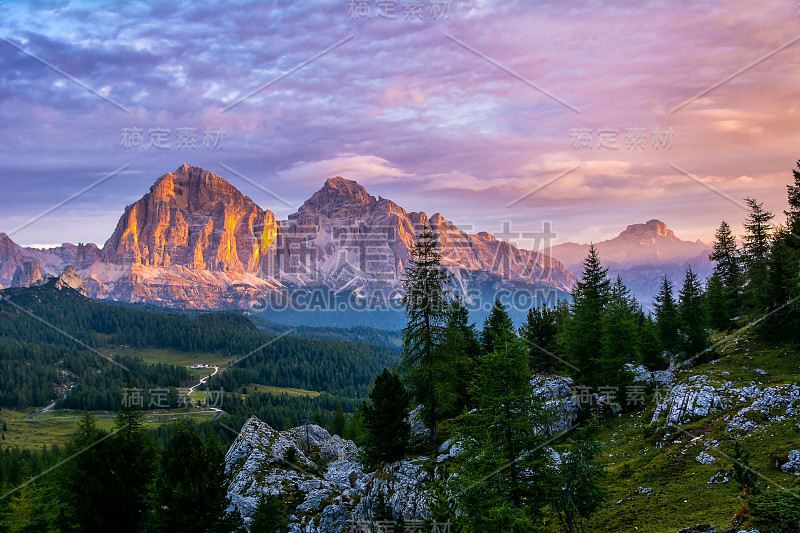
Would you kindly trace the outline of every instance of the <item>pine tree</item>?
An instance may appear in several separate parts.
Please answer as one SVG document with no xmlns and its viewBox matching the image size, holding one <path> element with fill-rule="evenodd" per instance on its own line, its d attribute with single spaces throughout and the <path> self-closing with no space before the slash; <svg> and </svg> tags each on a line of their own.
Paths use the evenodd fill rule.
<svg viewBox="0 0 800 533">
<path fill-rule="evenodd" d="M 411 252 L 410 263 L 405 271 L 403 282 L 405 293 L 403 299 L 408 323 L 403 330 L 403 356 L 402 367 L 408 376 L 414 398 L 424 405 L 423 418 L 430 428 L 433 441 L 436 441 L 438 417 L 438 408 L 437 387 L 440 380 L 448 378 L 437 374 L 436 354 L 442 340 L 448 307 L 447 288 L 451 276 L 441 265 L 441 256 L 438 250 L 437 236 L 425 222 L 421 228 Z"/>
<path fill-rule="evenodd" d="M 787 228 L 789 232 L 800 236 L 800 160 L 798 160 L 796 167 L 793 171 L 794 185 L 787 185 L 787 191 L 789 210 L 785 211 L 787 219 Z"/>
<path fill-rule="evenodd" d="M 685 360 L 693 360 L 705 351 L 707 337 L 705 326 L 705 317 L 702 302 L 702 289 L 698 278 L 691 268 L 691 266 L 687 266 L 684 281 L 679 296 L 678 316 L 679 332 L 679 338 L 678 345 Z"/>
<path fill-rule="evenodd" d="M 729 225 L 724 220 L 715 233 L 715 241 L 713 245 L 713 251 L 710 255 L 710 259 L 715 262 L 714 273 L 724 289 L 722 296 L 727 300 L 723 303 L 726 314 L 718 321 L 726 324 L 725 328 L 719 327 L 717 329 L 726 329 L 732 325 L 731 320 L 740 307 L 739 294 L 742 284 L 742 276 L 738 250 L 733 233 Z M 717 310 L 717 314 L 721 316 L 722 311 Z"/>
<path fill-rule="evenodd" d="M 213 435 L 208 442 L 204 442 L 184 423 L 176 423 L 170 441 L 161 453 L 159 474 L 155 482 L 152 506 L 151 529 L 158 531 L 216 532 L 227 533 L 236 529 L 240 520 L 233 514 L 226 511 L 228 504 L 224 458 L 224 453 Z"/>
<path fill-rule="evenodd" d="M 34 482 L 30 482 L 19 489 L 8 501 L 6 510 L 2 514 L 2 521 L 3 531 L 9 533 L 55 533 L 60 531 L 57 513 L 57 500 L 49 487 L 45 484 L 38 484 Z"/>
<path fill-rule="evenodd" d="M 678 344 L 678 311 L 673 292 L 673 283 L 664 275 L 658 294 L 655 298 L 654 305 L 658 330 L 658 335 L 662 349 L 669 354 L 675 355 L 679 349 Z"/>
<path fill-rule="evenodd" d="M 769 263 L 769 280 L 768 285 L 769 301 L 773 311 L 768 320 L 768 332 L 770 336 L 797 342 L 800 340 L 800 238 L 792 234 L 785 228 L 779 227 L 776 231 L 770 252 Z"/>
<path fill-rule="evenodd" d="M 63 505 L 63 527 L 65 531 L 116 531 L 118 519 L 116 509 L 118 496 L 116 493 L 118 480 L 114 474 L 115 460 L 113 456 L 116 452 L 110 442 L 111 438 L 106 432 L 97 428 L 96 419 L 86 411 L 75 432 L 66 446 L 65 454 L 75 457 L 63 465 L 59 470 L 59 500 Z"/>
<path fill-rule="evenodd" d="M 709 278 L 704 296 L 705 312 L 708 319 L 708 323 L 710 327 L 721 331 L 727 331 L 733 327 L 730 308 L 731 303 L 730 294 L 717 273 L 715 273 Z"/>
<path fill-rule="evenodd" d="M 767 267 L 768 273 L 767 300 L 772 309 L 772 313 L 768 319 L 768 335 L 800 343 L 800 170 L 800 160 L 793 171 L 794 184 L 787 186 L 787 198 L 789 209 L 785 211 L 786 219 L 785 227 L 781 226 L 775 230 Z"/>
<path fill-rule="evenodd" d="M 506 324 L 491 331 L 491 339 L 496 351 L 482 355 L 473 389 L 476 410 L 462 419 L 467 459 L 457 478 L 462 487 L 460 502 L 464 518 L 468 522 L 470 531 L 530 531 L 540 519 L 548 473 L 541 445 L 545 437 L 537 434 L 535 428 L 543 424 L 538 418 L 543 410 L 531 404 L 532 395 L 527 349 L 515 334 L 511 321 L 502 305 L 496 304 L 496 308 L 506 316 L 497 316 L 496 324 Z"/>
<path fill-rule="evenodd" d="M 556 313 L 544 305 L 540 308 L 536 307 L 528 310 L 526 320 L 519 331 L 520 336 L 528 345 L 530 367 L 533 372 L 545 372 L 552 371 L 556 361 L 552 355 L 557 349 L 556 344 L 557 332 Z"/>
<path fill-rule="evenodd" d="M 475 365 L 480 352 L 480 347 L 474 325 L 469 322 L 469 311 L 460 298 L 456 298 L 450 305 L 442 343 L 439 348 L 440 353 L 437 357 L 437 375 L 447 375 L 450 379 L 440 380 L 438 394 L 441 406 L 441 415 L 445 418 L 456 416 L 464 410 L 470 402 L 469 387 L 474 374 Z"/>
<path fill-rule="evenodd" d="M 595 377 L 596 381 L 606 387 L 615 388 L 619 391 L 624 391 L 631 381 L 631 377 L 624 367 L 625 363 L 632 363 L 638 360 L 639 348 L 639 342 L 636 315 L 638 306 L 629 293 L 621 278 L 618 276 L 609 294 L 609 301 L 604 311 L 601 322 L 601 336 L 599 340 L 601 348 L 599 370 Z M 606 399 L 611 403 L 623 400 L 610 397 Z"/>
<path fill-rule="evenodd" d="M 142 411 L 130 402 L 123 402 L 117 413 L 115 424 L 115 434 L 109 439 L 114 452 L 111 458 L 112 466 L 111 476 L 112 484 L 108 489 L 115 493 L 117 502 L 114 511 L 118 522 L 117 531 L 128 531 L 132 533 L 140 530 L 145 520 L 148 506 L 149 487 L 154 477 L 156 465 L 156 455 L 153 441 L 143 428 L 142 419 Z M 126 374 L 126 385 L 129 390 L 135 388 L 131 373 Z"/>
<path fill-rule="evenodd" d="M 659 334 L 658 325 L 652 317 L 640 309 L 636 315 L 638 327 L 638 331 L 640 355 L 640 363 L 650 370 L 662 370 L 668 368 L 668 361 L 663 355 Z"/>
<path fill-rule="evenodd" d="M 595 248 L 591 246 L 588 255 L 584 261 L 584 268 L 581 280 L 573 291 L 572 318 L 570 322 L 568 341 L 568 355 L 570 360 L 578 369 L 578 378 L 581 383 L 590 386 L 605 385 L 598 381 L 600 372 L 601 346 L 598 341 L 602 334 L 602 319 L 605 307 L 609 300 L 610 284 L 607 275 L 607 269 L 603 268 Z"/>
<path fill-rule="evenodd" d="M 743 255 L 746 268 L 747 283 L 745 288 L 748 301 L 752 310 L 759 314 L 764 312 L 768 304 L 768 262 L 772 229 L 771 221 L 774 216 L 771 212 L 763 210 L 763 204 L 751 198 L 745 199 L 750 211 L 744 225 L 745 229 L 743 249 Z"/>
<path fill-rule="evenodd" d="M 496 352 L 501 346 L 498 345 L 499 339 L 503 339 L 505 334 L 509 329 L 513 329 L 513 323 L 504 306 L 499 300 L 495 300 L 489 315 L 484 322 L 481 334 L 481 345 L 484 354 Z"/>
<path fill-rule="evenodd" d="M 335 410 L 329 428 L 329 432 L 334 435 L 342 436 L 345 428 L 346 420 L 343 410 L 342 404 L 340 400 L 337 400 Z"/>
<path fill-rule="evenodd" d="M 275 495 L 260 493 L 256 508 L 249 527 L 249 533 L 282 533 L 287 530 L 288 521 L 280 504 L 279 497 Z"/>
<path fill-rule="evenodd" d="M 367 433 L 365 449 L 370 462 L 375 465 L 385 461 L 389 462 L 401 459 L 404 455 L 410 436 L 410 428 L 406 419 L 409 412 L 409 398 L 406 390 L 398 376 L 392 373 L 385 368 L 381 375 L 376 379 L 375 384 L 369 396 L 369 401 L 363 405 L 363 415 Z"/>
<path fill-rule="evenodd" d="M 557 481 L 553 485 L 553 506 L 565 531 L 571 533 L 588 531 L 588 520 L 592 513 L 602 506 L 605 496 L 605 492 L 601 484 L 604 473 L 602 466 L 595 460 L 602 447 L 601 443 L 595 440 L 591 434 L 597 429 L 594 421 L 590 426 L 579 429 L 564 457 L 558 471 Z"/>
</svg>

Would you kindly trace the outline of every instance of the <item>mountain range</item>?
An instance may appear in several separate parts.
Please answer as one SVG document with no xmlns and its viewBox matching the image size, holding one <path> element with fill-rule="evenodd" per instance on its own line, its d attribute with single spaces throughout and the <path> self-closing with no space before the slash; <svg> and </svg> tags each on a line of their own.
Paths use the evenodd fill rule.
<svg viewBox="0 0 800 533">
<path fill-rule="evenodd" d="M 388 199 L 371 196 L 361 184 L 339 177 L 331 178 L 286 221 L 278 221 L 270 210 L 262 208 L 220 176 L 200 168 L 185 165 L 160 177 L 142 198 L 125 208 L 112 235 L 101 248 L 93 244 L 66 244 L 46 250 L 19 246 L 4 234 L 0 234 L 0 285 L 28 286 L 42 283 L 71 265 L 83 282 L 87 294 L 93 298 L 152 303 L 171 307 L 205 309 L 237 308 L 258 305 L 266 295 L 318 287 L 366 298 L 398 301 L 402 291 L 402 272 L 409 262 L 417 228 L 426 221 L 438 236 L 444 264 L 452 273 L 457 290 L 468 297 L 509 286 L 524 287 L 532 294 L 547 290 L 563 298 L 574 286 L 577 278 L 559 262 L 544 254 L 517 248 L 484 232 L 470 236 L 438 213 L 429 217 L 423 212 L 409 212 Z"/>
<path fill-rule="evenodd" d="M 371 196 L 363 186 L 341 177 L 331 178 L 294 213 L 282 222 L 217 174 L 186 164 L 160 177 L 143 197 L 125 208 L 113 232 L 101 249 L 94 244 L 69 244 L 47 249 L 22 247 L 0 232 L 0 286 L 29 286 L 43 283 L 71 266 L 70 285 L 82 279 L 82 290 L 93 298 L 194 309 L 227 309 L 257 307 L 277 295 L 318 288 L 363 299 L 397 303 L 402 293 L 402 272 L 409 263 L 417 229 L 426 221 L 438 237 L 444 265 L 452 272 L 456 291 L 485 311 L 498 292 L 523 291 L 528 297 L 527 304 L 553 303 L 556 298 L 565 298 L 577 282 L 589 245 L 568 242 L 551 247 L 550 254 L 522 249 L 484 232 L 469 235 L 438 213 L 429 217 L 423 212 L 408 211 L 388 199 Z M 680 240 L 663 222 L 655 220 L 630 226 L 617 237 L 595 245 L 612 275 L 620 274 L 638 298 L 649 301 L 663 274 L 679 281 L 687 261 L 704 275 L 708 269 L 707 244 Z"/>
</svg>

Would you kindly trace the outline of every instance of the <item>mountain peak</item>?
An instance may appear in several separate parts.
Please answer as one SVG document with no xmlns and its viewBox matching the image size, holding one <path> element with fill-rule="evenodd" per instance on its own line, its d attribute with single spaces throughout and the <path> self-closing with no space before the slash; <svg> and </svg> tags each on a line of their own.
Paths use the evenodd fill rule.
<svg viewBox="0 0 800 533">
<path fill-rule="evenodd" d="M 340 176 L 335 176 L 337 177 L 327 179 L 324 185 L 320 191 L 335 191 L 334 194 L 343 195 L 347 195 L 357 197 L 365 197 L 372 198 L 367 192 L 365 188 L 356 181 L 346 179 Z"/>
<path fill-rule="evenodd" d="M 634 224 L 628 225 L 626 229 L 620 233 L 618 237 L 649 238 L 660 236 L 663 237 L 675 237 L 674 232 L 668 228 L 664 222 L 656 219 L 652 219 L 643 224 Z"/>
<path fill-rule="evenodd" d="M 376 198 L 370 195 L 364 187 L 355 181 L 346 179 L 340 176 L 327 179 L 323 187 L 312 195 L 301 207 L 297 214 L 290 215 L 290 219 L 296 217 L 300 212 L 307 211 L 318 212 L 330 217 L 354 215 L 358 211 L 377 202 Z"/>
<path fill-rule="evenodd" d="M 275 235 L 275 222 L 273 213 L 262 209 L 223 178 L 203 168 L 184 164 L 174 171 L 161 176 L 141 199 L 127 207 L 116 228 L 103 250 L 105 261 L 118 264 L 136 264 L 165 268 L 175 265 L 218 271 L 255 273 L 259 271 L 261 259 Z"/>
</svg>

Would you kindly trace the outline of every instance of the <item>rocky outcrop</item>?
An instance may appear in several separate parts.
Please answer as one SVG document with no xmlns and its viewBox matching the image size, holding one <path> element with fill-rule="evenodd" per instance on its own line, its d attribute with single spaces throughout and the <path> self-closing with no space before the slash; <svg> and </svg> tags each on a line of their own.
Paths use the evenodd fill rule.
<svg viewBox="0 0 800 533">
<path fill-rule="evenodd" d="M 531 384 L 534 401 L 543 402 L 544 410 L 543 432 L 550 434 L 562 433 L 568 431 L 576 422 L 581 408 L 580 399 L 573 392 L 573 378 L 555 375 L 545 375 L 535 374 L 531 380 Z"/>
<path fill-rule="evenodd" d="M 308 425 L 308 439 L 305 426 L 284 432 L 276 431 L 253 416 L 245 424 L 225 456 L 226 470 L 230 480 L 228 492 L 232 505 L 249 524 L 261 494 L 279 495 L 296 509 L 291 518 L 294 531 L 341 531 L 345 528 L 357 502 L 366 494 L 367 479 L 356 462 L 356 450 L 353 443 L 331 435 L 320 426 Z"/>
<path fill-rule="evenodd" d="M 28 287 L 42 284 L 45 280 L 42 274 L 39 263 L 35 261 L 26 261 L 15 270 L 11 284 L 12 287 Z"/>
<path fill-rule="evenodd" d="M 680 425 L 686 422 L 707 416 L 711 413 L 724 408 L 727 404 L 721 395 L 724 389 L 719 389 L 710 384 L 707 376 L 693 376 L 688 383 L 680 383 L 672 387 L 655 407 L 651 423 L 662 423 L 668 425 Z"/>
<path fill-rule="evenodd" d="M 229 479 L 228 492 L 232 510 L 238 510 L 246 524 L 250 522 L 261 494 L 278 495 L 294 512 L 289 516 L 291 532 L 334 532 L 350 530 L 352 524 L 374 523 L 372 518 L 378 504 L 387 509 L 398 520 L 423 520 L 429 513 L 427 486 L 434 476 L 424 465 L 426 458 L 383 464 L 376 472 L 365 474 L 357 462 L 357 449 L 352 442 L 331 435 L 324 429 L 315 425 L 297 427 L 286 431 L 277 431 L 252 416 L 245 424 L 226 454 L 225 463 Z"/>
<path fill-rule="evenodd" d="M 791 450 L 788 455 L 788 460 L 780 466 L 781 471 L 785 473 L 800 472 L 800 450 Z"/>
<path fill-rule="evenodd" d="M 729 422 L 727 428 L 727 432 L 750 432 L 762 426 L 766 423 L 780 422 L 800 416 L 800 385 L 782 385 L 764 388 L 761 392 L 757 386 L 752 386 L 741 391 L 742 396 L 754 397 L 754 401 L 749 405 L 739 410 Z"/>
<path fill-rule="evenodd" d="M 671 384 L 675 381 L 675 377 L 673 373 L 667 370 L 650 371 L 642 365 L 635 366 L 632 364 L 626 364 L 625 368 L 633 374 L 634 382 L 648 384 L 654 384 L 658 386 L 667 386 Z"/>
<path fill-rule="evenodd" d="M 67 288 L 73 289 L 84 296 L 89 296 L 81 278 L 73 266 L 68 266 L 64 271 L 57 279 L 55 283 L 55 287 L 60 290 Z"/>
</svg>

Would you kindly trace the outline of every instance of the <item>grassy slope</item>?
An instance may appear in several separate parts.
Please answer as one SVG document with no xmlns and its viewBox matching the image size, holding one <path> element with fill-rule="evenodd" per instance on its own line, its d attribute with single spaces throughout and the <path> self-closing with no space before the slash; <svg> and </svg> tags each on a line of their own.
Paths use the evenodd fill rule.
<svg viewBox="0 0 800 533">
<path fill-rule="evenodd" d="M 682 426 L 685 432 L 670 430 L 672 434 L 661 448 L 654 446 L 658 434 L 647 437 L 646 429 L 652 417 L 652 407 L 641 413 L 627 414 L 610 421 L 602 431 L 598 439 L 607 444 L 601 453 L 608 475 L 606 482 L 609 492 L 607 503 L 592 519 L 592 531 L 610 531 L 673 532 L 697 524 L 709 524 L 719 528 L 730 527 L 734 514 L 742 508 L 741 490 L 730 474 L 732 462 L 727 458 L 734 439 L 741 441 L 751 452 L 750 465 L 762 475 L 760 481 L 767 490 L 779 490 L 778 486 L 790 488 L 800 485 L 800 477 L 782 473 L 774 462 L 785 457 L 790 450 L 800 448 L 800 434 L 798 420 L 770 424 L 746 437 L 726 432 L 726 419 L 751 402 L 743 402 Z M 678 378 L 682 381 L 693 375 L 706 374 L 717 384 L 730 380 L 738 387 L 749 385 L 753 382 L 761 387 L 789 383 L 797 383 L 800 372 L 800 355 L 788 347 L 770 348 L 744 336 L 721 344 L 716 350 L 722 355 L 716 363 L 706 363 L 679 374 Z M 719 440 L 719 447 L 706 450 L 717 459 L 708 465 L 702 465 L 694 459 L 706 448 L 705 443 Z M 727 483 L 707 483 L 716 472 L 725 472 L 731 480 Z M 636 494 L 638 487 L 652 488 L 651 494 Z M 755 373 L 756 368 L 769 372 L 766 376 Z"/>
<path fill-rule="evenodd" d="M 17 446 L 23 449 L 39 450 L 44 445 L 64 445 L 77 428 L 83 413 L 72 410 L 52 410 L 38 416 L 33 420 L 25 420 L 34 410 L 24 412 L 4 410 L 0 414 L 0 418 L 7 423 L 7 431 L 3 433 L 5 439 L 0 441 L 2 447 L 13 447 Z M 201 412 L 194 410 L 183 409 L 170 411 L 164 410 L 148 411 L 143 420 L 146 428 L 151 428 L 161 424 L 173 422 L 179 419 L 189 417 L 197 422 L 209 420 L 213 417 L 215 413 Z M 115 413 L 97 411 L 92 413 L 97 419 L 98 428 L 108 431 L 113 430 L 115 419 Z"/>
</svg>

